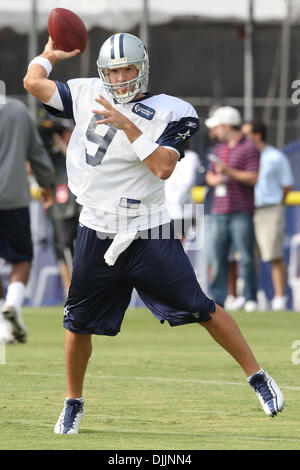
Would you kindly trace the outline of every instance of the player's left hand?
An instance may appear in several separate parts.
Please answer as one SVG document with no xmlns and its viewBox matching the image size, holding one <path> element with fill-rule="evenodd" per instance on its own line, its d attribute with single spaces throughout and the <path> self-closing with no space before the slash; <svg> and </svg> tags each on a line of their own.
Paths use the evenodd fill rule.
<svg viewBox="0 0 300 470">
<path fill-rule="evenodd" d="M 128 118 L 118 111 L 101 95 L 99 95 L 99 98 L 96 98 L 95 101 L 105 108 L 104 109 L 98 110 L 93 110 L 93 113 L 103 118 L 95 122 L 98 124 L 108 124 L 108 123 L 112 125 L 118 129 L 125 130 L 126 126 L 132 122 Z"/>
</svg>

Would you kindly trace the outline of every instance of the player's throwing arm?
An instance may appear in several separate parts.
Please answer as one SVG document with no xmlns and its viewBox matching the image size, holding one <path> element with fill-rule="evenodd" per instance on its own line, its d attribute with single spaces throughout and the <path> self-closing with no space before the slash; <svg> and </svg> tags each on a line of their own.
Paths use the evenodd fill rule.
<svg viewBox="0 0 300 470">
<path fill-rule="evenodd" d="M 27 91 L 46 104 L 50 100 L 56 91 L 56 83 L 48 78 L 55 64 L 63 60 L 66 60 L 76 56 L 81 52 L 79 49 L 69 52 L 62 51 L 54 48 L 54 43 L 50 36 L 49 39 L 42 54 L 38 56 L 30 62 L 28 69 L 23 81 L 24 87 Z"/>
</svg>

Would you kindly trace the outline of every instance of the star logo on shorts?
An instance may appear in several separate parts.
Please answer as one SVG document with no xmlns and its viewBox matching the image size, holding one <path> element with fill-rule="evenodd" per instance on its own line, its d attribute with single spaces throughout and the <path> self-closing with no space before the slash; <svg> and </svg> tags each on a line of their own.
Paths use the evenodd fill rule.
<svg viewBox="0 0 300 470">
<path fill-rule="evenodd" d="M 177 133 L 178 137 L 175 138 L 175 140 L 181 139 L 184 140 L 188 137 L 191 137 L 190 130 L 190 129 L 185 133 Z"/>
<path fill-rule="evenodd" d="M 69 311 L 67 307 L 65 307 L 64 310 L 64 317 L 68 317 L 69 315 Z"/>
</svg>

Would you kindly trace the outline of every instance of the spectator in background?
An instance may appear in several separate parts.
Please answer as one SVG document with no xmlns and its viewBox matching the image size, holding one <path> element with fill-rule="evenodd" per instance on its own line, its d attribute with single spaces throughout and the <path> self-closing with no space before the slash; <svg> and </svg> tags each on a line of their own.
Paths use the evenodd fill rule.
<svg viewBox="0 0 300 470">
<path fill-rule="evenodd" d="M 174 229 L 179 239 L 184 243 L 189 230 L 194 224 L 194 212 L 193 208 L 194 204 L 192 199 L 191 192 L 192 188 L 195 184 L 200 161 L 199 155 L 194 151 L 191 148 L 189 141 L 185 145 L 185 158 L 180 161 L 176 166 L 171 176 L 166 181 L 165 186 L 166 202 L 170 217 L 174 222 Z"/>
<path fill-rule="evenodd" d="M 247 138 L 253 141 L 256 146 L 261 153 L 258 182 L 255 187 L 255 207 L 254 220 L 256 240 L 258 245 L 262 260 L 271 263 L 271 272 L 274 291 L 274 297 L 272 301 L 272 310 L 282 310 L 286 309 L 286 299 L 285 295 L 286 279 L 286 266 L 284 256 L 283 248 L 285 229 L 285 218 L 284 201 L 288 193 L 292 188 L 294 180 L 291 168 L 287 157 L 284 153 L 267 143 L 267 129 L 264 123 L 256 121 L 243 123 L 242 130 Z"/>
<path fill-rule="evenodd" d="M 77 203 L 75 197 L 68 187 L 66 165 L 66 154 L 67 148 L 73 129 L 73 127 L 69 120 L 63 119 L 44 119 L 39 128 L 41 136 L 53 164 L 55 171 L 55 193 L 54 204 L 49 208 L 48 213 L 52 223 L 53 233 L 54 249 L 59 268 L 65 296 L 67 296 L 71 280 L 72 266 L 74 250 L 74 246 L 76 238 L 80 207 Z"/>
<path fill-rule="evenodd" d="M 214 115 L 205 121 L 206 126 L 214 131 L 214 134 L 220 143 L 214 149 L 214 160 L 211 164 L 206 176 L 206 180 L 209 185 L 214 187 L 214 195 L 212 207 L 212 220 L 213 266 L 213 279 L 211 283 L 210 291 L 213 298 L 219 305 L 224 305 L 228 289 L 228 259 L 230 246 L 233 242 L 240 256 L 240 260 L 244 282 L 244 296 L 245 300 L 244 307 L 246 311 L 252 311 L 257 309 L 256 294 L 256 274 L 254 256 L 254 242 L 255 242 L 253 221 L 254 201 L 254 187 L 257 181 L 260 154 L 255 145 L 244 137 L 241 131 L 242 119 L 238 110 L 229 106 L 218 108 Z"/>
<path fill-rule="evenodd" d="M 206 174 L 208 170 L 210 163 L 208 156 L 211 152 L 213 147 L 218 143 L 213 132 L 213 129 L 208 129 L 208 133 L 209 143 L 208 147 L 202 159 L 199 173 L 197 179 L 197 184 L 205 187 L 204 200 L 203 199 L 204 209 L 204 254 L 206 262 L 206 266 L 208 279 L 208 285 L 212 280 L 213 276 L 212 272 L 213 256 L 213 248 L 211 240 L 211 210 L 213 199 L 213 187 L 209 186 L 206 181 Z M 210 116 L 212 116 L 215 110 L 210 111 Z"/>
<path fill-rule="evenodd" d="M 29 209 L 30 197 L 30 191 L 25 162 L 29 161 L 40 188 L 45 210 L 49 208 L 53 201 L 52 191 L 50 187 L 54 181 L 54 170 L 49 157 L 44 147 L 28 111 L 23 103 L 13 98 L 7 98 L 5 104 L 0 107 L 0 256 L 12 265 L 8 288 L 2 309 L 2 315 L 11 325 L 11 331 L 7 336 L 0 338 L 1 342 L 25 342 L 27 338 L 27 331 L 22 316 L 22 307 L 24 299 L 25 289 L 30 273 L 30 267 L 33 256 L 33 250 L 31 234 Z M 2 327 L 5 322 L 2 317 Z"/>
<path fill-rule="evenodd" d="M 214 133 L 213 127 L 212 129 L 208 129 L 208 137 L 210 141 L 210 145 L 208 147 L 201 166 L 202 171 L 198 177 L 197 185 L 206 186 L 205 191 L 204 203 L 205 225 L 204 233 L 205 255 L 207 266 L 207 270 L 209 283 L 211 283 L 213 278 L 213 245 L 211 239 L 211 211 L 213 200 L 213 194 L 214 190 L 213 187 L 208 185 L 206 181 L 206 174 L 209 168 L 210 162 L 209 157 L 211 154 L 218 141 Z M 237 295 L 237 263 L 235 259 L 235 248 L 232 242 L 229 250 L 228 261 L 228 294 L 224 304 L 225 308 L 229 310 L 238 308 L 239 307 Z M 217 108 L 210 110 L 209 117 L 212 117 Z"/>
</svg>

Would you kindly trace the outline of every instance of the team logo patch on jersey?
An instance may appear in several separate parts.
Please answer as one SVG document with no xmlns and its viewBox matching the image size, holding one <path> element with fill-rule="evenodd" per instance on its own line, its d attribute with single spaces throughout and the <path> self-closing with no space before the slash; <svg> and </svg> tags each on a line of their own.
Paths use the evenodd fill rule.
<svg viewBox="0 0 300 470">
<path fill-rule="evenodd" d="M 121 197 L 120 199 L 119 206 L 123 208 L 130 209 L 138 209 L 141 202 L 140 200 L 137 200 L 129 198 Z"/>
<path fill-rule="evenodd" d="M 198 125 L 197 122 L 196 122 L 189 120 L 185 125 L 186 127 L 197 128 Z"/>
<path fill-rule="evenodd" d="M 152 108 L 145 105 L 141 103 L 137 103 L 133 106 L 132 111 L 134 113 L 148 120 L 152 120 L 154 116 L 156 111 Z"/>
</svg>

